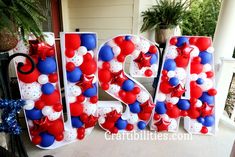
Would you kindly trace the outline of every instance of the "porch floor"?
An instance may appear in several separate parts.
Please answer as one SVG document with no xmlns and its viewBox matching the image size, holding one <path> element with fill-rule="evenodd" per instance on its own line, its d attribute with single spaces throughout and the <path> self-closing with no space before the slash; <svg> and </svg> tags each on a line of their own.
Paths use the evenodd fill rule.
<svg viewBox="0 0 235 157">
<path fill-rule="evenodd" d="M 105 136 L 104 131 L 97 127 L 93 130 L 92 134 L 83 141 L 79 142 L 80 141 L 52 150 L 43 150 L 36 147 L 31 144 L 28 137 L 26 133 L 23 135 L 27 150 L 30 157 L 42 157 L 45 155 L 52 155 L 55 157 L 100 157 L 98 156 L 107 157 L 133 157 L 166 156 L 183 157 L 181 156 L 193 157 L 197 157 L 201 156 L 206 157 L 229 157 L 231 152 L 235 137 L 235 129 L 229 128 L 222 123 L 220 125 L 220 129 L 216 136 L 207 136 L 193 135 L 192 140 L 188 140 L 182 141 L 178 140 L 156 141 L 131 141 L 123 140 L 119 141 L 115 140 L 111 141 L 105 140 Z M 183 130 L 182 125 L 179 130 L 180 133 L 185 133 L 184 128 Z"/>
</svg>

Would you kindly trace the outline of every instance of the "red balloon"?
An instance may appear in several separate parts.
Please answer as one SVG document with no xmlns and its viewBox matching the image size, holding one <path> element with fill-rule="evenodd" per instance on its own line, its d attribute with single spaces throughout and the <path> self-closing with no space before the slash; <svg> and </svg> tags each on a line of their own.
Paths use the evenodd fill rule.
<svg viewBox="0 0 235 157">
<path fill-rule="evenodd" d="M 155 113 L 153 118 L 155 119 L 153 120 L 159 120 L 161 118 L 159 114 Z"/>
<path fill-rule="evenodd" d="M 200 112 L 195 108 L 190 108 L 188 111 L 188 115 L 191 119 L 195 119 L 199 117 L 200 116 Z"/>
<path fill-rule="evenodd" d="M 86 113 L 82 113 L 80 117 L 82 121 L 82 122 L 86 123 L 89 117 L 88 116 Z"/>
<path fill-rule="evenodd" d="M 178 118 L 180 115 L 180 110 L 175 106 L 173 106 L 173 108 L 166 111 L 168 112 L 166 112 L 169 117 L 172 118 Z"/>
<path fill-rule="evenodd" d="M 40 144 L 42 140 L 41 136 L 35 136 L 32 138 L 32 142 L 36 145 Z"/>
<path fill-rule="evenodd" d="M 74 103 L 70 103 L 70 108 L 71 116 L 80 116 L 83 112 L 83 104 L 82 104 L 75 102 Z"/>
<path fill-rule="evenodd" d="M 151 113 L 140 112 L 139 114 L 138 112 L 138 116 L 141 120 L 145 120 L 145 121 L 149 119 L 151 115 Z"/>
<path fill-rule="evenodd" d="M 108 90 L 109 88 L 109 84 L 107 83 L 102 83 L 101 86 L 102 90 Z"/>
<path fill-rule="evenodd" d="M 171 84 L 170 86 L 169 82 L 165 81 L 162 81 L 160 84 L 160 91 L 163 93 L 167 94 L 171 93 L 172 89 Z"/>
<path fill-rule="evenodd" d="M 99 81 L 102 82 L 107 83 L 111 80 L 112 76 L 110 71 L 105 69 L 101 69 L 100 71 L 99 69 L 98 75 Z"/>
<path fill-rule="evenodd" d="M 172 109 L 174 105 L 175 104 L 173 104 L 169 102 L 166 103 L 166 108 L 168 109 Z"/>
<path fill-rule="evenodd" d="M 30 56 L 33 60 L 36 65 L 38 62 L 38 56 L 36 55 L 30 55 Z M 27 64 L 31 65 L 31 63 L 29 59 L 26 59 L 26 66 Z"/>
<path fill-rule="evenodd" d="M 109 69 L 110 67 L 110 66 L 109 62 L 103 62 L 102 67 L 105 69 Z"/>
<path fill-rule="evenodd" d="M 114 127 L 110 129 L 110 132 L 114 134 L 117 134 L 118 132 L 118 128 Z"/>
<path fill-rule="evenodd" d="M 180 115 L 184 117 L 188 115 L 188 112 L 186 111 L 182 111 L 181 109 Z"/>
<path fill-rule="evenodd" d="M 91 60 L 86 61 L 88 60 L 86 60 L 82 63 L 80 67 L 83 73 L 87 75 L 90 75 L 95 73 L 97 68 L 97 65 L 95 60 L 91 59 Z"/>
<path fill-rule="evenodd" d="M 134 87 L 133 92 L 135 94 L 139 94 L 140 92 L 140 88 L 138 87 Z"/>
<path fill-rule="evenodd" d="M 175 59 L 175 60 L 177 67 L 186 67 L 187 66 L 189 62 L 189 58 L 187 57 L 181 56 L 177 56 Z"/>
<path fill-rule="evenodd" d="M 46 56 L 50 57 L 55 56 L 55 49 L 53 48 L 51 49 L 50 50 L 46 52 Z"/>
<path fill-rule="evenodd" d="M 162 70 L 162 75 L 166 76 L 168 73 L 168 71 L 166 70 Z"/>
<path fill-rule="evenodd" d="M 124 62 L 125 60 L 125 55 L 121 54 L 120 53 L 117 57 L 117 60 L 120 62 Z"/>
<path fill-rule="evenodd" d="M 78 134 L 85 134 L 85 128 L 81 127 L 82 128 L 78 128 L 77 131 Z"/>
<path fill-rule="evenodd" d="M 81 95 L 77 96 L 77 101 L 79 102 L 83 102 L 85 99 L 85 95 L 84 97 L 81 93 Z"/>
<path fill-rule="evenodd" d="M 134 128 L 133 124 L 127 124 L 126 129 L 128 131 L 130 131 L 134 129 Z"/>
<path fill-rule="evenodd" d="M 209 132 L 208 131 L 207 127 L 203 126 L 201 130 L 201 133 L 205 134 Z"/>
<path fill-rule="evenodd" d="M 199 39 L 198 37 L 196 44 L 195 44 L 199 49 L 200 51 L 204 51 L 208 49 L 211 45 L 212 43 L 211 44 L 211 39 L 206 37 L 200 37 Z"/>
<path fill-rule="evenodd" d="M 209 72 L 206 72 L 207 78 L 212 78 L 214 75 L 215 74 L 211 71 L 207 71 Z"/>
<path fill-rule="evenodd" d="M 120 90 L 119 93 L 118 93 L 120 98 L 125 97 L 126 96 L 126 92 L 124 90 Z"/>
<path fill-rule="evenodd" d="M 170 39 L 170 43 L 171 45 L 175 45 L 177 43 L 177 39 L 178 38 L 174 37 Z"/>
<path fill-rule="evenodd" d="M 132 53 L 134 51 L 135 47 L 135 46 L 132 41 L 128 40 L 124 40 L 121 44 L 120 46 L 121 50 L 121 53 L 124 55 L 128 55 Z"/>
<path fill-rule="evenodd" d="M 52 83 L 56 83 L 58 81 L 58 77 L 57 73 L 52 73 L 54 74 L 50 74 L 49 77 L 49 81 Z"/>
<path fill-rule="evenodd" d="M 145 71 L 145 76 L 149 77 L 152 76 L 153 73 L 152 70 L 148 69 Z"/>
<path fill-rule="evenodd" d="M 63 107 L 62 104 L 59 103 L 53 106 L 54 111 L 58 112 L 62 111 Z"/>
<path fill-rule="evenodd" d="M 22 74 L 19 72 L 18 71 L 18 76 L 19 80 L 25 83 L 31 83 L 37 81 L 38 78 L 40 74 L 38 70 L 37 69 L 36 67 L 31 73 L 27 74 Z M 32 66 L 25 64 L 27 65 L 25 65 L 20 69 L 25 72 L 26 72 L 30 70 Z"/>
<path fill-rule="evenodd" d="M 191 45 L 195 45 L 197 41 L 197 37 L 190 37 L 189 42 Z"/>
<path fill-rule="evenodd" d="M 96 96 L 94 96 L 90 98 L 90 102 L 94 104 L 95 103 L 97 103 L 98 99 L 98 97 Z"/>
<path fill-rule="evenodd" d="M 66 57 L 71 58 L 75 55 L 75 51 L 71 49 L 66 49 L 65 52 Z"/>
<path fill-rule="evenodd" d="M 77 134 L 77 139 L 81 140 L 84 139 L 85 135 L 84 133 L 82 134 Z"/>
<path fill-rule="evenodd" d="M 64 124 L 62 120 L 63 119 L 57 119 L 59 120 L 52 121 L 50 125 L 49 125 L 47 129 L 48 133 L 53 134 L 51 135 L 57 136 L 63 134 L 64 128 Z"/>
<path fill-rule="evenodd" d="M 114 127 L 115 123 L 115 122 L 106 121 L 102 124 L 101 125 L 102 127 L 109 130 Z"/>
<path fill-rule="evenodd" d="M 203 92 L 201 88 L 197 85 L 193 86 L 191 84 L 190 89 L 190 96 L 198 99 L 199 98 L 201 97 Z"/>
<path fill-rule="evenodd" d="M 90 53 L 86 53 L 83 57 L 83 58 L 85 61 L 92 60 L 92 55 Z"/>
<path fill-rule="evenodd" d="M 45 103 L 45 104 L 50 106 L 54 105 L 58 103 L 60 103 L 60 95 L 58 91 L 59 90 L 55 90 L 52 94 L 46 95 L 48 94 L 43 94 L 41 97 L 41 101 L 42 99 Z"/>
<path fill-rule="evenodd" d="M 123 36 L 119 36 L 114 39 L 114 40 L 117 45 L 120 45 L 124 40 Z"/>
<path fill-rule="evenodd" d="M 195 73 L 196 74 L 200 74 L 201 73 L 203 69 L 203 65 L 199 63 L 193 62 L 191 64 L 191 69 L 190 70 L 191 74 Z"/>
<path fill-rule="evenodd" d="M 35 108 L 40 109 L 38 110 L 42 110 L 42 109 L 45 105 L 45 103 L 41 100 L 39 100 L 35 102 Z"/>
<path fill-rule="evenodd" d="M 70 49 L 75 50 L 79 48 L 81 43 L 80 36 L 77 34 L 65 34 L 65 47 L 66 49 Z"/>
<path fill-rule="evenodd" d="M 72 62 L 68 62 L 66 65 L 66 70 L 70 72 L 74 70 L 75 68 L 75 64 Z"/>
<path fill-rule="evenodd" d="M 136 94 L 134 94 L 131 92 L 126 92 L 126 96 L 124 97 L 122 97 L 122 99 L 125 103 L 129 104 L 133 104 L 136 100 Z"/>
<path fill-rule="evenodd" d="M 201 61 L 201 57 L 198 56 L 193 58 L 193 62 L 198 63 L 202 62 Z"/>
<path fill-rule="evenodd" d="M 55 136 L 56 141 L 62 141 L 64 139 L 64 135 L 62 134 Z"/>
<path fill-rule="evenodd" d="M 158 50 L 156 46 L 152 45 L 151 45 L 149 49 L 149 52 L 153 54 L 156 54 Z"/>
<path fill-rule="evenodd" d="M 214 96 L 217 94 L 217 90 L 213 88 L 211 89 L 209 89 L 208 92 L 209 95 Z"/>
</svg>

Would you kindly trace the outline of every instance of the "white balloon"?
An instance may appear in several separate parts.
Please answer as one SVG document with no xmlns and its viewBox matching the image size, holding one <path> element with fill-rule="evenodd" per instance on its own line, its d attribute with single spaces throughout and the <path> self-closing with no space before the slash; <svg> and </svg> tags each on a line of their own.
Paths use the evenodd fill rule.
<svg viewBox="0 0 235 157">
<path fill-rule="evenodd" d="M 186 77 L 186 71 L 182 68 L 176 68 L 175 73 L 176 71 L 176 76 L 177 76 L 179 80 L 184 80 Z"/>
<path fill-rule="evenodd" d="M 176 48 L 178 48 L 176 46 L 172 45 L 168 47 L 166 53 L 167 51 L 166 58 L 172 59 L 175 59 L 177 57 L 178 53 Z"/>
<path fill-rule="evenodd" d="M 205 78 L 203 84 L 201 85 L 200 86 L 203 91 L 206 91 L 212 88 L 213 86 L 213 81 L 211 79 Z"/>
<path fill-rule="evenodd" d="M 85 55 L 87 52 L 87 48 L 84 46 L 80 46 L 78 49 L 78 53 L 82 55 Z"/>
<path fill-rule="evenodd" d="M 39 98 L 40 98 L 41 94 L 42 96 L 41 88 L 40 84 L 36 82 L 30 83 L 22 83 L 21 81 L 21 88 L 22 98 L 24 99 L 31 100 L 35 100 Z"/>
<path fill-rule="evenodd" d="M 121 50 L 119 46 L 116 46 L 112 47 L 113 52 L 115 56 L 118 56 L 120 54 Z"/>
<path fill-rule="evenodd" d="M 132 124 L 136 124 L 137 123 L 139 119 L 137 114 L 130 113 L 130 115 L 128 121 L 127 119 L 128 123 Z"/>
<path fill-rule="evenodd" d="M 207 77 L 206 73 L 202 72 L 204 73 L 200 73 L 199 76 L 199 78 L 206 79 Z"/>
<path fill-rule="evenodd" d="M 34 107 L 34 101 L 32 100 L 26 100 L 25 103 L 26 104 L 22 107 L 26 110 L 32 110 Z"/>
<path fill-rule="evenodd" d="M 157 96 L 157 100 L 161 102 L 165 101 L 166 99 L 166 94 L 165 94 L 161 92 L 159 92 Z"/>
<path fill-rule="evenodd" d="M 44 36 L 45 41 L 48 45 L 53 46 L 55 42 L 54 36 L 52 34 L 48 34 Z"/>
<path fill-rule="evenodd" d="M 32 120 L 27 120 L 27 125 L 28 123 L 29 128 L 32 128 L 34 125 Z"/>
<path fill-rule="evenodd" d="M 68 96 L 68 99 L 69 103 L 73 103 L 76 102 L 77 98 L 74 96 Z"/>
<path fill-rule="evenodd" d="M 101 116 L 100 116 L 98 120 L 99 124 L 103 124 L 105 121 L 105 117 Z"/>
<path fill-rule="evenodd" d="M 111 60 L 110 63 L 110 71 L 113 72 L 118 72 L 123 69 L 123 67 L 122 63 L 117 61 L 118 60 Z"/>
<path fill-rule="evenodd" d="M 90 51 L 86 51 L 90 54 L 91 54 L 92 58 L 94 57 L 94 53 L 91 49 Z"/>
<path fill-rule="evenodd" d="M 46 106 L 42 108 L 42 113 L 44 116 L 48 116 L 53 113 L 53 110 L 51 106 Z"/>
<path fill-rule="evenodd" d="M 141 90 L 139 94 L 137 96 L 137 100 L 141 103 L 143 103 L 147 101 L 148 99 L 149 101 L 149 94 L 146 92 L 142 90 Z"/>
<path fill-rule="evenodd" d="M 198 48 L 198 47 L 191 45 L 190 47 L 194 48 L 193 49 L 190 54 L 192 57 L 197 57 L 198 56 L 200 52 Z"/>
<path fill-rule="evenodd" d="M 201 107 L 202 106 L 202 102 L 199 100 L 197 100 L 196 105 L 195 103 L 196 107 Z"/>
<path fill-rule="evenodd" d="M 213 53 L 214 52 L 214 48 L 213 47 L 209 47 L 206 51 L 210 53 Z"/>
<path fill-rule="evenodd" d="M 120 86 L 119 86 L 115 84 L 110 84 L 108 91 L 110 93 L 117 96 L 117 95 L 120 90 Z"/>
<path fill-rule="evenodd" d="M 47 116 L 50 121 L 53 121 L 59 119 L 61 116 L 61 112 L 54 112 L 52 113 Z"/>
<path fill-rule="evenodd" d="M 212 66 L 211 65 L 207 63 L 208 64 L 204 64 L 203 67 L 203 72 L 207 72 L 212 70 Z"/>
<path fill-rule="evenodd" d="M 140 37 L 136 36 L 132 36 L 131 40 L 134 44 L 138 44 L 140 41 Z"/>
<path fill-rule="evenodd" d="M 167 76 L 170 78 L 174 77 L 176 73 L 174 72 L 176 71 L 168 71 Z"/>
<path fill-rule="evenodd" d="M 38 81 L 40 84 L 44 84 L 48 83 L 49 80 L 47 75 L 43 74 L 42 74 L 38 77 Z"/>
<path fill-rule="evenodd" d="M 89 115 L 95 115 L 97 110 L 97 106 L 89 102 L 85 102 L 84 105 L 84 112 L 88 114 Z"/>
<path fill-rule="evenodd" d="M 64 133 L 64 140 L 70 142 L 68 141 L 72 141 L 76 139 L 77 137 L 77 129 L 73 128 L 69 130 L 66 130 Z"/>
<path fill-rule="evenodd" d="M 198 75 L 196 74 L 191 74 L 190 77 L 191 81 L 196 81 L 198 79 Z"/>
<path fill-rule="evenodd" d="M 75 66 L 80 66 L 83 62 L 83 56 L 81 54 L 75 53 L 75 55 L 71 58 L 67 58 L 67 62 L 71 62 L 74 63 Z"/>
<path fill-rule="evenodd" d="M 139 56 L 140 52 L 139 50 L 134 50 L 132 54 L 132 58 L 135 59 Z"/>
<path fill-rule="evenodd" d="M 162 120 L 169 121 L 170 121 L 170 119 L 168 115 L 167 114 L 163 114 L 161 117 L 164 119 Z"/>
<path fill-rule="evenodd" d="M 117 45 L 114 40 L 110 40 L 109 42 L 108 40 L 108 45 L 112 47 L 116 46 Z"/>
<path fill-rule="evenodd" d="M 191 131 L 197 133 L 201 131 L 202 125 L 201 123 L 197 122 L 197 120 L 192 120 L 191 118 Z"/>
<path fill-rule="evenodd" d="M 102 68 L 103 64 L 103 61 L 99 60 L 97 66 L 98 64 L 98 68 Z"/>
<path fill-rule="evenodd" d="M 179 98 L 177 97 L 170 97 L 168 101 L 173 104 L 177 104 L 179 100 Z"/>
<path fill-rule="evenodd" d="M 98 110 L 99 115 L 104 115 L 112 111 L 113 110 L 109 107 L 102 107 L 98 108 L 99 112 Z"/>
<path fill-rule="evenodd" d="M 68 91 L 70 96 L 79 96 L 82 92 L 80 87 L 75 84 L 71 83 L 68 83 Z"/>
<path fill-rule="evenodd" d="M 135 45 L 137 50 L 144 52 L 142 53 L 147 53 L 149 49 L 150 45 L 150 44 L 147 40 L 143 39 L 141 39 L 139 43 Z"/>
</svg>

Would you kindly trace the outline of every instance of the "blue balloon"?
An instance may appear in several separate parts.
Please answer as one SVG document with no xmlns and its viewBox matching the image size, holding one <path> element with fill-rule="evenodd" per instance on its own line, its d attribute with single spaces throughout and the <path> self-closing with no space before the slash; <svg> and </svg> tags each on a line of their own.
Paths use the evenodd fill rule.
<svg viewBox="0 0 235 157">
<path fill-rule="evenodd" d="M 125 40 L 131 40 L 132 37 L 130 36 L 125 36 Z"/>
<path fill-rule="evenodd" d="M 155 109 L 155 112 L 159 114 L 165 114 L 166 112 L 166 107 L 164 102 L 157 102 Z"/>
<path fill-rule="evenodd" d="M 141 110 L 140 103 L 137 101 L 132 104 L 129 104 L 130 111 L 133 113 L 139 113 Z"/>
<path fill-rule="evenodd" d="M 71 118 L 72 124 L 72 125 L 74 128 L 78 128 L 82 127 L 84 123 L 81 121 L 79 117 L 73 117 Z"/>
<path fill-rule="evenodd" d="M 99 54 L 99 59 L 101 59 L 103 61 L 109 61 L 113 59 L 114 58 L 114 54 L 112 49 L 109 45 L 105 45 L 100 49 Z"/>
<path fill-rule="evenodd" d="M 157 54 L 150 54 L 151 56 L 150 62 L 151 66 L 152 64 L 156 64 L 158 59 L 158 58 Z"/>
<path fill-rule="evenodd" d="M 96 83 L 95 85 L 94 83 L 92 88 L 88 88 L 88 89 L 84 91 L 83 95 L 87 97 L 91 97 L 96 96 L 97 92 L 97 88 Z"/>
<path fill-rule="evenodd" d="M 53 85 L 50 83 L 45 83 L 47 84 L 43 84 L 41 88 L 41 91 L 44 93 L 42 94 L 46 94 L 49 95 L 53 93 L 55 89 Z"/>
<path fill-rule="evenodd" d="M 179 84 L 179 79 L 176 77 L 172 77 L 171 79 L 170 77 L 169 83 L 173 86 L 175 86 Z"/>
<path fill-rule="evenodd" d="M 188 45 L 189 41 L 187 37 L 178 37 L 177 40 L 176 46 L 179 47 L 183 46 L 184 43 L 187 43 Z"/>
<path fill-rule="evenodd" d="M 88 51 L 89 50 L 92 50 L 96 48 L 96 35 L 92 34 L 81 34 L 81 45 L 86 47 Z"/>
<path fill-rule="evenodd" d="M 198 78 L 196 81 L 196 83 L 201 85 L 202 83 L 203 85 L 204 81 L 202 78 Z"/>
<path fill-rule="evenodd" d="M 207 92 L 203 92 L 202 96 L 199 98 L 204 104 L 205 102 L 209 105 L 212 104 L 214 104 L 214 96 L 210 96 Z"/>
<path fill-rule="evenodd" d="M 174 71 L 176 68 L 176 64 L 174 60 L 172 59 L 169 59 L 165 60 L 165 62 L 163 68 L 165 70 L 170 71 Z"/>
<path fill-rule="evenodd" d="M 26 116 L 28 119 L 33 120 L 38 120 L 42 118 L 43 116 L 42 111 L 35 108 L 31 109 L 33 110 L 25 110 Z"/>
<path fill-rule="evenodd" d="M 130 91 L 133 90 L 133 89 L 135 85 L 135 83 L 133 81 L 128 79 L 129 80 L 125 80 L 122 85 L 122 89 L 126 91 Z"/>
<path fill-rule="evenodd" d="M 82 72 L 79 67 L 76 67 L 73 71 L 69 72 L 68 70 L 67 73 L 67 79 L 68 81 L 76 83 L 77 82 L 81 79 L 82 73 Z"/>
<path fill-rule="evenodd" d="M 138 129 L 143 130 L 145 129 L 147 125 L 146 124 L 144 121 L 139 121 L 137 125 L 138 127 Z"/>
<path fill-rule="evenodd" d="M 55 137 L 52 135 L 46 132 L 43 132 L 39 134 L 41 137 L 41 141 L 40 146 L 43 147 L 47 147 L 51 146 L 54 142 L 55 141 Z"/>
<path fill-rule="evenodd" d="M 197 120 L 199 123 L 204 123 L 205 119 L 202 117 L 198 117 Z"/>
<path fill-rule="evenodd" d="M 184 99 L 180 99 L 177 104 L 178 108 L 182 110 L 188 110 L 190 108 L 190 104 L 189 100 Z"/>
<path fill-rule="evenodd" d="M 203 51 L 199 53 L 199 55 L 201 59 L 201 64 L 204 64 L 211 63 L 212 59 L 212 54 L 206 51 Z"/>
<path fill-rule="evenodd" d="M 50 74 L 56 72 L 57 66 L 56 67 L 56 62 L 54 57 L 46 57 L 46 59 L 42 60 L 40 57 L 38 61 L 37 67 L 40 72 L 40 73 L 45 74 Z"/>
<path fill-rule="evenodd" d="M 123 120 L 122 118 L 119 118 L 115 124 L 115 126 L 119 129 L 117 130 L 121 130 L 125 129 L 128 123 L 127 120 Z"/>
<path fill-rule="evenodd" d="M 203 119 L 205 119 L 203 123 L 201 123 L 205 126 L 209 127 L 214 125 L 215 121 L 215 118 L 212 114 L 211 116 L 207 116 Z"/>
</svg>

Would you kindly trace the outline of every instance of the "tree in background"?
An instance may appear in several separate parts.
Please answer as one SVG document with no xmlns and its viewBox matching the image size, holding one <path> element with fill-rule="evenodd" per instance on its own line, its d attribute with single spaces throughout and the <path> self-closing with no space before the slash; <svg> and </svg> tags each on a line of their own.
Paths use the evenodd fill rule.
<svg viewBox="0 0 235 157">
<path fill-rule="evenodd" d="M 193 0 L 191 3 L 191 5 L 184 18 L 182 24 L 181 23 L 182 34 L 189 35 L 209 36 L 213 37 L 215 30 L 218 17 L 221 4 L 221 0 Z"/>
</svg>

